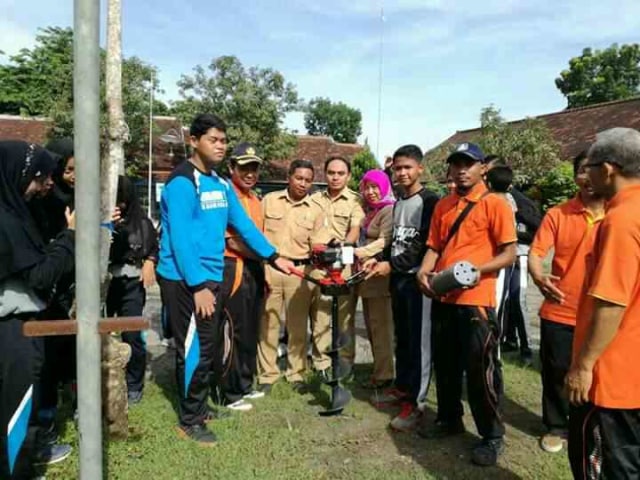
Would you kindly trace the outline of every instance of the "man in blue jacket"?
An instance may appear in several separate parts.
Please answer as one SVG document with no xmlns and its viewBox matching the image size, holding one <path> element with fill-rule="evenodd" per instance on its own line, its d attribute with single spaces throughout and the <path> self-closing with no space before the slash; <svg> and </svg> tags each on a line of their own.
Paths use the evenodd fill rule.
<svg viewBox="0 0 640 480">
<path fill-rule="evenodd" d="M 193 150 L 192 157 L 178 166 L 170 176 L 163 190 L 161 202 L 161 219 L 162 231 L 159 260 L 157 270 L 162 297 L 176 345 L 176 375 L 179 394 L 179 434 L 205 445 L 213 445 L 217 437 L 204 426 L 212 414 L 207 402 L 210 389 L 210 374 L 214 375 L 213 387 L 217 384 L 222 373 L 222 358 L 229 353 L 221 319 L 224 306 L 215 304 L 223 277 L 226 224 L 231 225 L 257 257 L 267 261 L 274 267 L 288 274 L 294 266 L 291 261 L 278 257 L 274 247 L 269 243 L 246 214 L 231 186 L 213 171 L 214 166 L 221 162 L 226 152 L 226 125 L 220 118 L 210 114 L 200 114 L 194 120 L 190 129 L 190 143 Z"/>
</svg>

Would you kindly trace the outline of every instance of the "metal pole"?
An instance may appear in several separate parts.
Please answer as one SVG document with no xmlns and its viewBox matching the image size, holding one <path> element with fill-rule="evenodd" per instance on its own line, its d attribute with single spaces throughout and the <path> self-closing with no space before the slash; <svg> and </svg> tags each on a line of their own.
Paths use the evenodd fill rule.
<svg viewBox="0 0 640 480">
<path fill-rule="evenodd" d="M 150 95 L 149 118 L 149 131 L 148 164 L 148 209 L 147 213 L 149 218 L 151 218 L 152 210 L 152 159 L 153 129 L 153 101 L 154 79 L 152 71 L 151 82 Z"/>
<path fill-rule="evenodd" d="M 100 49 L 99 45 L 100 5 L 99 0 L 75 0 L 74 7 L 74 150 L 77 161 L 76 208 L 77 213 L 76 236 L 76 288 L 78 329 L 77 340 L 77 362 L 80 462 L 80 480 L 98 480 L 103 479 L 101 393 L 101 340 L 98 331 L 100 316 L 100 275 L 99 260 L 100 230 L 100 163 L 99 132 L 100 106 Z"/>
</svg>

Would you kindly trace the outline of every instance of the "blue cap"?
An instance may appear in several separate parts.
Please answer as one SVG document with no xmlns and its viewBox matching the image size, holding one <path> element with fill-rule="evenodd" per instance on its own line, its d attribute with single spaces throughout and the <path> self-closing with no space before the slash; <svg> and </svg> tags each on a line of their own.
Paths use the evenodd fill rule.
<svg viewBox="0 0 640 480">
<path fill-rule="evenodd" d="M 471 159 L 477 162 L 485 163 L 485 156 L 481 148 L 477 145 L 473 143 L 462 143 L 457 145 L 455 149 L 449 156 L 447 159 L 447 163 L 451 163 L 454 159 L 463 156 Z"/>
</svg>

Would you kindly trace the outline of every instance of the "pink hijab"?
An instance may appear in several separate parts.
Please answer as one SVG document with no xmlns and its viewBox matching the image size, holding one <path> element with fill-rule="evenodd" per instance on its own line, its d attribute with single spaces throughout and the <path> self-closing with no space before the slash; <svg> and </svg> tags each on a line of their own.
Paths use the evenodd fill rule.
<svg viewBox="0 0 640 480">
<path fill-rule="evenodd" d="M 366 229 L 377 212 L 386 206 L 395 204 L 391 183 L 387 175 L 384 171 L 377 169 L 366 171 L 361 179 L 360 184 L 360 191 L 363 195 L 365 186 L 368 183 L 373 183 L 379 187 L 381 199 L 373 204 L 365 199 L 365 201 L 368 212 L 365 218 L 363 226 Z"/>
</svg>

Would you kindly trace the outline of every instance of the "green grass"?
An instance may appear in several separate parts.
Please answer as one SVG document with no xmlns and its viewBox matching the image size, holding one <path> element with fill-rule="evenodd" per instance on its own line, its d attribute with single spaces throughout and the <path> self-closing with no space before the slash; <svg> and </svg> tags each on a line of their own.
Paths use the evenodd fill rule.
<svg viewBox="0 0 640 480">
<path fill-rule="evenodd" d="M 165 395 L 166 391 L 173 400 L 174 385 L 168 355 L 154 361 L 155 380 L 147 385 L 143 402 L 130 410 L 131 438 L 127 441 L 111 441 L 105 446 L 107 479 L 184 479 L 195 478 L 218 479 L 443 479 L 487 478 L 508 479 L 524 478 L 571 479 L 566 454 L 546 454 L 537 447 L 537 436 L 541 433 L 540 410 L 540 377 L 536 371 L 507 362 L 505 366 L 506 392 L 504 415 L 507 426 L 506 451 L 496 468 L 482 469 L 469 465 L 470 450 L 477 438 L 474 433 L 439 441 L 427 441 L 414 434 L 393 433 L 386 427 L 394 411 L 377 411 L 365 401 L 369 394 L 352 383 L 354 398 L 341 417 L 323 418 L 316 414 L 322 407 L 316 403 L 327 400 L 326 392 L 312 379 L 313 392 L 302 396 L 294 393 L 285 382 L 277 384 L 269 397 L 255 401 L 255 408 L 250 412 L 233 414 L 231 418 L 215 422 L 211 426 L 220 439 L 213 448 L 203 448 L 177 437 L 175 429 L 176 417 L 171 401 Z M 61 465 L 48 468 L 47 479 L 72 479 L 77 477 L 77 436 L 73 422 L 65 423 L 64 439 L 76 445 L 73 457 Z M 427 415 L 433 419 L 435 407 L 432 387 Z M 367 366 L 356 371 L 356 382 L 368 376 Z M 465 420 L 469 432 L 476 432 L 467 409 Z"/>
</svg>

